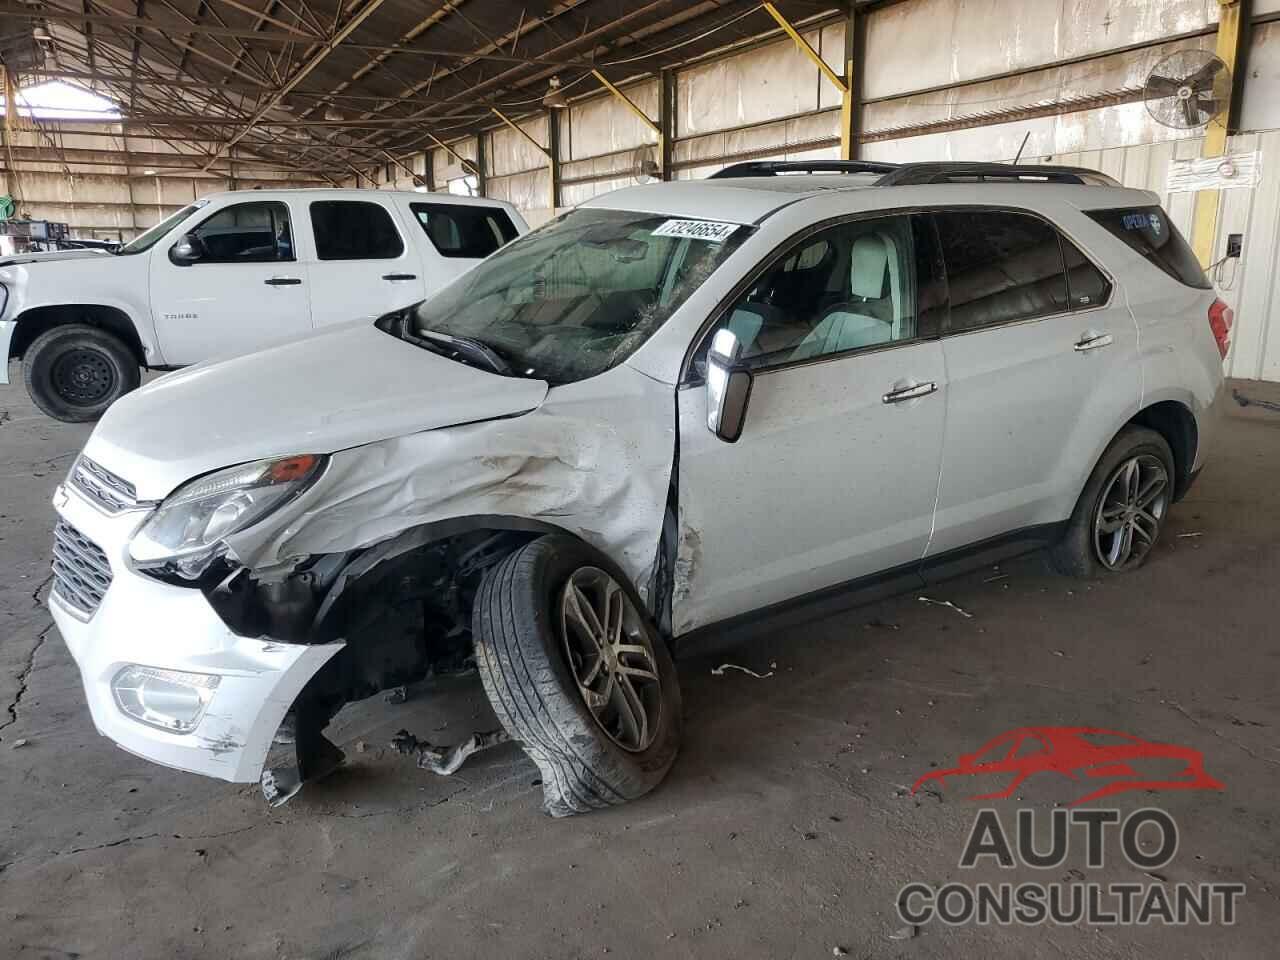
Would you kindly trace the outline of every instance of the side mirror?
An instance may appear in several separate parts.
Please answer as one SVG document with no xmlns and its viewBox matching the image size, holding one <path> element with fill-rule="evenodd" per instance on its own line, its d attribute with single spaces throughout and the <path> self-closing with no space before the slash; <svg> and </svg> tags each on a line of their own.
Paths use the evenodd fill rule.
<svg viewBox="0 0 1280 960">
<path fill-rule="evenodd" d="M 754 377 L 750 370 L 741 364 L 742 346 L 733 332 L 722 328 L 715 335 L 707 355 L 706 384 L 707 425 L 709 430 L 726 442 L 736 442 L 741 434 Z"/>
<path fill-rule="evenodd" d="M 204 247 L 203 243 L 197 234 L 189 233 L 184 236 L 170 248 L 169 258 L 173 264 L 180 266 L 189 266 L 201 259 L 204 252 Z"/>
</svg>

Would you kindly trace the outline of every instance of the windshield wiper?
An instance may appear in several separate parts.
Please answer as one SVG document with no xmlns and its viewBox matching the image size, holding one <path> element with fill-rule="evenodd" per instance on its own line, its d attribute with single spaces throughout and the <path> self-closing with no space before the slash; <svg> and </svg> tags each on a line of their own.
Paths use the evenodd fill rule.
<svg viewBox="0 0 1280 960">
<path fill-rule="evenodd" d="M 406 339 L 412 338 L 416 342 L 424 340 L 434 344 L 437 348 L 442 346 L 448 349 L 445 355 L 451 355 L 460 360 L 464 356 L 473 362 L 479 360 L 482 365 L 501 375 L 511 375 L 512 371 L 510 364 L 489 345 L 478 339 L 469 337 L 458 337 L 434 331 L 422 331 L 418 334 L 410 333 L 406 328 L 404 335 Z"/>
</svg>

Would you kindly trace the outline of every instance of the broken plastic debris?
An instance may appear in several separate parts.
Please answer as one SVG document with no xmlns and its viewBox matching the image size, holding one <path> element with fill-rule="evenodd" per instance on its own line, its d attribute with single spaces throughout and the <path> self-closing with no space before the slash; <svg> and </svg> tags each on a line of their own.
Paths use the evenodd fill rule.
<svg viewBox="0 0 1280 960">
<path fill-rule="evenodd" d="M 973 614 L 969 612 L 950 601 L 934 599 L 924 596 L 919 596 L 919 600 L 926 603 L 951 608 L 962 616 L 969 619 L 973 618 Z"/>
<path fill-rule="evenodd" d="M 909 925 L 898 929 L 889 935 L 889 939 L 894 940 L 904 940 L 914 938 L 918 932 L 918 927 L 914 925 Z"/>
<path fill-rule="evenodd" d="M 759 679 L 764 679 L 773 676 L 774 672 L 773 669 L 766 673 L 762 674 L 740 665 L 729 663 L 725 663 L 711 670 L 711 674 L 715 676 L 723 676 L 727 670 L 736 670 L 744 673 Z M 776 666 L 776 664 L 771 664 L 771 666 Z"/>
<path fill-rule="evenodd" d="M 838 945 L 832 948 L 832 956 L 838 957 L 849 956 L 848 948 Z"/>
<path fill-rule="evenodd" d="M 1176 536 L 1180 539 L 1187 538 L 1195 538 L 1204 535 L 1200 532 L 1196 531 L 1197 532 L 1191 532 L 1181 533 Z"/>
<path fill-rule="evenodd" d="M 406 730 L 401 730 L 392 738 L 391 747 L 403 755 L 417 753 L 417 766 L 443 776 L 453 775 L 472 754 L 508 742 L 511 736 L 505 730 L 500 728 L 489 732 L 477 732 L 462 742 L 451 747 L 437 747 L 424 740 L 420 740 Z"/>
<path fill-rule="evenodd" d="M 29 742 L 29 740 L 25 738 L 20 738 L 12 742 L 11 747 L 13 749 L 17 749 L 26 746 Z"/>
</svg>

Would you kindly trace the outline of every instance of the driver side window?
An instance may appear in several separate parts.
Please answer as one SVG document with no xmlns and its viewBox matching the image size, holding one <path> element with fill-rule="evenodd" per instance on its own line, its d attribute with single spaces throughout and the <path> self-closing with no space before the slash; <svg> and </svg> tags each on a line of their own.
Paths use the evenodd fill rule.
<svg viewBox="0 0 1280 960">
<path fill-rule="evenodd" d="M 925 218 L 910 214 L 852 221 L 815 233 L 796 244 L 762 273 L 717 326 L 732 330 L 742 345 L 742 361 L 758 369 L 910 341 L 935 335 L 937 322 L 932 310 L 946 303 L 939 290 L 941 275 L 931 223 Z"/>
<path fill-rule="evenodd" d="M 197 239 L 197 250 L 200 263 L 245 263 L 291 261 L 295 259 L 288 210 L 285 204 L 278 202 L 247 202 L 226 207 L 206 219 L 190 233 Z"/>
</svg>

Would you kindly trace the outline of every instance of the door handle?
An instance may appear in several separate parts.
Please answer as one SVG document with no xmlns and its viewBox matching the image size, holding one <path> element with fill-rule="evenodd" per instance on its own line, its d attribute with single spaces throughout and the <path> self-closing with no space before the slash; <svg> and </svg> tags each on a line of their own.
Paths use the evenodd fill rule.
<svg viewBox="0 0 1280 960">
<path fill-rule="evenodd" d="M 1078 352 L 1082 352 L 1099 348 L 1111 345 L 1113 341 L 1113 337 L 1109 334 L 1091 333 L 1084 334 L 1073 346 L 1073 349 Z"/>
<path fill-rule="evenodd" d="M 885 404 L 894 404 L 926 396 L 938 390 L 936 382 L 925 382 L 896 389 L 883 395 L 882 400 Z"/>
<path fill-rule="evenodd" d="M 264 284 L 276 286 L 299 285 L 302 283 L 302 279 L 294 277 L 277 276 L 264 280 Z"/>
<path fill-rule="evenodd" d="M 405 281 L 418 279 L 417 276 L 413 274 L 403 273 L 390 273 L 382 276 L 382 279 L 388 281 Z"/>
</svg>

